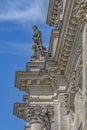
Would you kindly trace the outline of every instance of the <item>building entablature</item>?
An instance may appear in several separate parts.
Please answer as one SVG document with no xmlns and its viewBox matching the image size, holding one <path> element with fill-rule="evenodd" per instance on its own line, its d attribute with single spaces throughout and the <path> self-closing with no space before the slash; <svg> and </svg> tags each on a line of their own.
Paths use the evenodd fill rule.
<svg viewBox="0 0 87 130">
<path fill-rule="evenodd" d="M 74 42 L 75 39 L 77 35 L 76 35 L 78 31 L 79 27 L 81 23 L 75 12 L 77 7 L 78 7 L 78 4 L 81 4 L 79 3 L 77 4 L 76 1 L 72 0 L 73 1 L 69 1 L 67 4 L 67 6 L 69 6 L 69 8 L 67 7 L 65 7 L 65 12 L 63 20 L 63 23 L 59 39 L 58 40 L 57 46 L 56 48 L 56 52 L 54 57 L 55 61 L 56 62 L 58 66 L 60 71 L 63 73 L 65 72 L 67 65 L 70 55 L 70 53 L 71 53 Z M 69 11 L 66 11 L 66 8 L 70 9 Z M 69 16 L 71 17 L 66 17 Z M 53 44 L 55 44 L 54 42 Z M 68 13 L 70 14 L 67 14 Z"/>
<path fill-rule="evenodd" d="M 30 76 L 29 72 L 17 72 L 16 79 L 16 87 L 23 91 L 27 91 L 29 87 L 35 87 L 39 86 L 37 87 L 42 86 L 42 88 L 47 87 L 51 89 L 52 89 L 52 84 L 51 84 L 53 81 L 54 77 L 50 77 L 50 76 L 46 74 L 42 75 L 36 75 L 32 74 L 34 75 L 31 74 Z"/>
<path fill-rule="evenodd" d="M 38 66 L 39 62 L 38 63 L 38 65 L 36 62 L 34 62 L 33 65 L 31 61 L 30 64 L 28 62 L 28 66 L 29 70 L 24 72 L 17 72 L 16 75 L 16 87 L 23 91 L 29 92 L 27 91 L 29 91 L 29 88 L 34 87 L 38 87 L 36 86 L 40 87 L 41 85 L 41 88 L 48 87 L 48 89 L 50 88 L 51 90 L 54 89 L 55 85 L 55 81 L 57 74 L 57 72 L 58 68 L 53 59 L 46 59 L 44 63 L 44 65 L 41 63 L 39 66 L 41 67 L 40 70 Z M 41 65 L 42 65 L 44 66 L 42 67 Z M 35 63 L 35 65 L 34 64 Z"/>
<path fill-rule="evenodd" d="M 50 52 L 52 49 L 53 44 L 54 46 L 56 46 L 57 49 L 56 49 L 54 53 L 55 53 L 55 54 L 54 58 L 56 63 L 57 63 L 57 65 L 59 68 L 60 73 L 64 73 L 64 72 L 66 69 L 67 65 L 70 55 L 70 54 L 72 50 L 73 45 L 76 37 L 77 31 L 78 33 L 79 26 L 81 23 L 79 19 L 80 17 L 82 18 L 79 14 L 79 17 L 76 13 L 78 6 L 82 5 L 81 6 L 80 9 L 84 15 L 84 13 L 83 13 L 85 10 L 86 6 L 86 2 L 83 2 L 83 4 L 81 0 L 81 4 L 79 0 L 78 2 L 76 1 L 72 1 L 72 5 L 70 1 L 70 6 L 68 1 L 67 7 L 68 6 L 69 6 L 68 10 L 69 9 L 71 10 L 67 11 L 66 10 L 67 6 L 65 9 L 64 20 L 62 27 L 61 34 L 60 32 L 60 37 L 58 38 L 57 39 L 57 45 L 54 45 L 55 43 L 56 42 L 52 40 L 52 43 L 50 43 L 49 50 Z M 70 18 L 66 16 L 67 15 L 71 16 L 70 17 Z M 64 32 L 65 38 L 63 35 L 63 30 Z M 62 39 L 63 40 L 61 43 L 61 37 Z M 67 12 L 71 13 L 69 14 L 67 14 Z M 68 24 L 67 25 L 67 26 L 64 25 Z M 59 33 L 58 30 L 57 33 Z M 84 11 L 82 11 L 83 9 Z M 51 9 L 52 11 L 52 8 Z"/>
</svg>

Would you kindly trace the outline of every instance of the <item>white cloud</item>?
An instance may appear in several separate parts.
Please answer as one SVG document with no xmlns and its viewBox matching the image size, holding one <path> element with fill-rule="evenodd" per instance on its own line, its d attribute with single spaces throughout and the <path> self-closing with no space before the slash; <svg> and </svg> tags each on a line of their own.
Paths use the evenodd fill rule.
<svg viewBox="0 0 87 130">
<path fill-rule="evenodd" d="M 28 22 L 28 21 L 30 22 L 33 21 L 31 22 L 35 21 L 33 22 L 37 21 L 42 22 L 46 20 L 47 10 L 48 0 L 12 0 L 14 1 L 10 0 L 6 1 L 6 0 L 4 2 L 0 3 L 0 21 L 3 20 L 3 21 L 8 20 L 14 20 L 24 22 Z"/>
<path fill-rule="evenodd" d="M 33 43 L 32 45 L 32 43 L 28 44 L 30 43 L 21 43 L 23 44 L 19 43 L 6 42 L 2 42 L 1 44 L 0 42 L 0 54 L 4 53 L 5 54 L 11 54 L 20 55 L 24 55 L 29 56 L 31 53 L 31 57 L 33 55 L 32 48 Z M 44 44 L 45 47 L 48 48 L 48 44 Z M 46 49 L 46 51 L 47 51 L 47 50 Z"/>
<path fill-rule="evenodd" d="M 8 54 L 22 55 L 29 55 L 30 54 L 32 50 L 31 51 L 32 45 L 33 44 L 25 43 L 27 44 L 23 43 L 25 44 L 21 43 L 23 44 L 17 43 L 19 44 L 15 43 L 11 43 L 5 42 L 1 44 L 0 42 L 0 53 L 4 53 L 6 54 L 10 53 Z"/>
</svg>

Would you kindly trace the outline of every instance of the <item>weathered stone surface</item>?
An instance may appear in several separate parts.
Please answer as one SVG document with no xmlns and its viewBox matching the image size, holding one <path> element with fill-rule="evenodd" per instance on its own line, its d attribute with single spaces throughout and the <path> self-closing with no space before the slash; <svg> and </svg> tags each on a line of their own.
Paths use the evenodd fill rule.
<svg viewBox="0 0 87 130">
<path fill-rule="evenodd" d="M 46 52 L 43 56 L 44 51 L 38 53 L 36 57 L 32 57 L 30 62 L 27 63 L 26 71 L 22 72 L 17 72 L 16 75 L 16 87 L 20 89 L 19 90 L 27 92 L 27 94 L 23 96 L 24 103 L 20 104 L 21 103 L 16 103 L 14 106 L 14 114 L 18 117 L 25 120 L 27 123 L 25 130 L 37 130 L 35 129 L 42 130 L 56 130 L 87 130 L 87 71 L 87 16 L 87 0 L 50 0 L 47 18 L 47 24 L 56 28 L 52 30 L 51 38 L 49 47 L 48 52 Z M 39 38 L 39 42 L 42 46 L 40 36 Z M 62 21 L 61 25 L 59 26 L 59 21 Z M 48 123 L 49 121 L 48 126 L 47 125 L 47 121 Z"/>
</svg>

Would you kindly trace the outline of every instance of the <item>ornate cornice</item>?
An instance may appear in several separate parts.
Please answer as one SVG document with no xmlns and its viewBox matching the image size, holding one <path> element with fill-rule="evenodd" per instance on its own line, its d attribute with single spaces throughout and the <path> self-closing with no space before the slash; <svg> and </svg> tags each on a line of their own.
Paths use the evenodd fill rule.
<svg viewBox="0 0 87 130">
<path fill-rule="evenodd" d="M 67 30 L 68 31 L 64 34 L 66 35 L 63 44 L 62 42 L 63 45 L 61 47 L 61 51 L 59 57 L 57 57 L 59 69 L 64 72 L 66 68 L 69 56 L 70 56 L 71 51 L 75 37 L 78 29 L 78 19 L 75 15 L 75 12 L 74 11 L 77 6 L 77 4 L 75 3 L 73 3 L 73 7 L 70 19 L 69 20 L 69 24 Z"/>
<path fill-rule="evenodd" d="M 60 36 L 58 42 L 56 51 L 55 56 L 55 63 L 56 61 L 59 68 L 59 71 L 62 73 L 64 73 L 66 69 L 70 54 L 71 53 L 75 38 L 76 38 L 76 35 L 78 31 L 79 27 L 81 23 L 79 20 L 80 16 L 79 18 L 76 13 L 77 9 L 80 4 L 80 2 L 72 0 L 67 6 L 69 6 L 69 8 L 67 7 L 65 7 L 69 9 L 70 7 L 70 11 L 69 11 L 65 9 L 65 12 L 63 20 L 63 25 L 62 27 Z M 82 8 L 84 7 L 84 3 L 83 6 L 81 4 L 82 9 L 81 10 L 83 9 L 84 11 L 85 9 Z M 65 14 L 68 12 L 69 12 L 69 14 Z M 68 19 L 67 16 L 68 16 L 69 16 Z M 67 19 L 66 21 L 66 17 Z M 64 36 L 63 34 L 64 32 Z"/>
<path fill-rule="evenodd" d="M 16 87 L 23 91 L 29 92 L 29 87 L 37 87 L 38 85 L 39 89 L 41 86 L 41 89 L 44 88 L 48 87 L 46 88 L 51 89 L 55 87 L 55 82 L 57 71 L 58 68 L 53 59 L 45 59 L 45 62 L 43 62 L 43 65 L 41 61 L 39 66 L 39 62 L 37 63 L 38 62 L 33 62 L 32 64 L 32 60 L 29 64 L 28 62 L 27 71 L 23 72 L 17 72 L 16 75 Z M 38 69 L 40 70 L 35 70 Z"/>
<path fill-rule="evenodd" d="M 78 0 L 77 3 L 79 3 L 78 7 L 76 11 L 76 15 L 80 23 L 84 23 L 86 19 L 87 22 L 87 0 L 80 0 L 82 1 Z"/>
<path fill-rule="evenodd" d="M 60 16 L 63 11 L 63 1 L 61 0 L 62 1 L 58 0 L 50 0 L 49 5 L 48 13 L 47 17 L 47 21 L 46 22 L 48 25 L 53 26 L 55 27 L 56 25 L 60 20 Z"/>
<path fill-rule="evenodd" d="M 48 75 L 50 74 L 46 75 L 45 74 L 41 76 L 42 75 L 34 75 L 33 73 L 31 74 L 28 72 L 17 72 L 16 77 L 16 87 L 23 91 L 26 91 L 27 92 L 29 87 L 37 87 L 38 86 L 39 87 L 40 85 L 41 89 L 44 88 L 44 90 L 47 86 L 49 90 L 49 88 L 52 89 L 52 84 L 51 83 L 53 82 L 53 78 L 55 78 L 51 76 L 56 76 L 52 74 L 54 73 L 50 73 L 51 77 Z"/>
</svg>

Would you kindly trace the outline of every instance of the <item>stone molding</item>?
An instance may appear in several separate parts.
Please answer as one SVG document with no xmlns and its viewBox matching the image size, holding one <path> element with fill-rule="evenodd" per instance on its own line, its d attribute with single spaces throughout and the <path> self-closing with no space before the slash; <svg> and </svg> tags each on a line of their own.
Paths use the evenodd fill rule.
<svg viewBox="0 0 87 130">
<path fill-rule="evenodd" d="M 47 18 L 47 19 L 46 23 L 51 26 L 54 26 L 55 28 L 56 24 L 58 24 L 58 23 L 61 19 L 60 20 L 60 16 L 63 12 L 63 0 L 60 1 L 56 0 L 50 0 L 49 5 L 48 13 Z"/>
<path fill-rule="evenodd" d="M 60 37 L 58 41 L 59 42 L 57 46 L 56 52 L 57 52 L 55 55 L 55 61 L 58 61 L 57 65 L 59 66 L 59 70 L 61 73 L 65 73 L 64 72 L 66 69 L 69 58 L 73 45 L 75 38 L 79 28 L 79 26 L 81 23 L 79 20 L 78 16 L 76 15 L 76 11 L 78 7 L 80 4 L 80 2 L 74 1 L 72 5 L 73 6 L 71 15 L 69 20 L 69 24 L 67 26 L 67 32 L 66 30 L 64 35 L 66 36 L 65 39 L 63 37 L 64 41 L 60 47 L 60 43 L 62 36 L 61 37 L 62 33 L 61 31 Z M 58 52 L 58 48 L 62 48 L 60 49 L 61 51 L 58 55 L 59 50 Z M 83 10 L 84 5 L 83 3 L 83 7 L 81 4 L 82 8 Z M 63 27 L 62 30 L 63 32 Z M 85 12 L 85 9 L 84 10 Z M 65 18 L 65 15 L 64 16 Z"/>
</svg>

